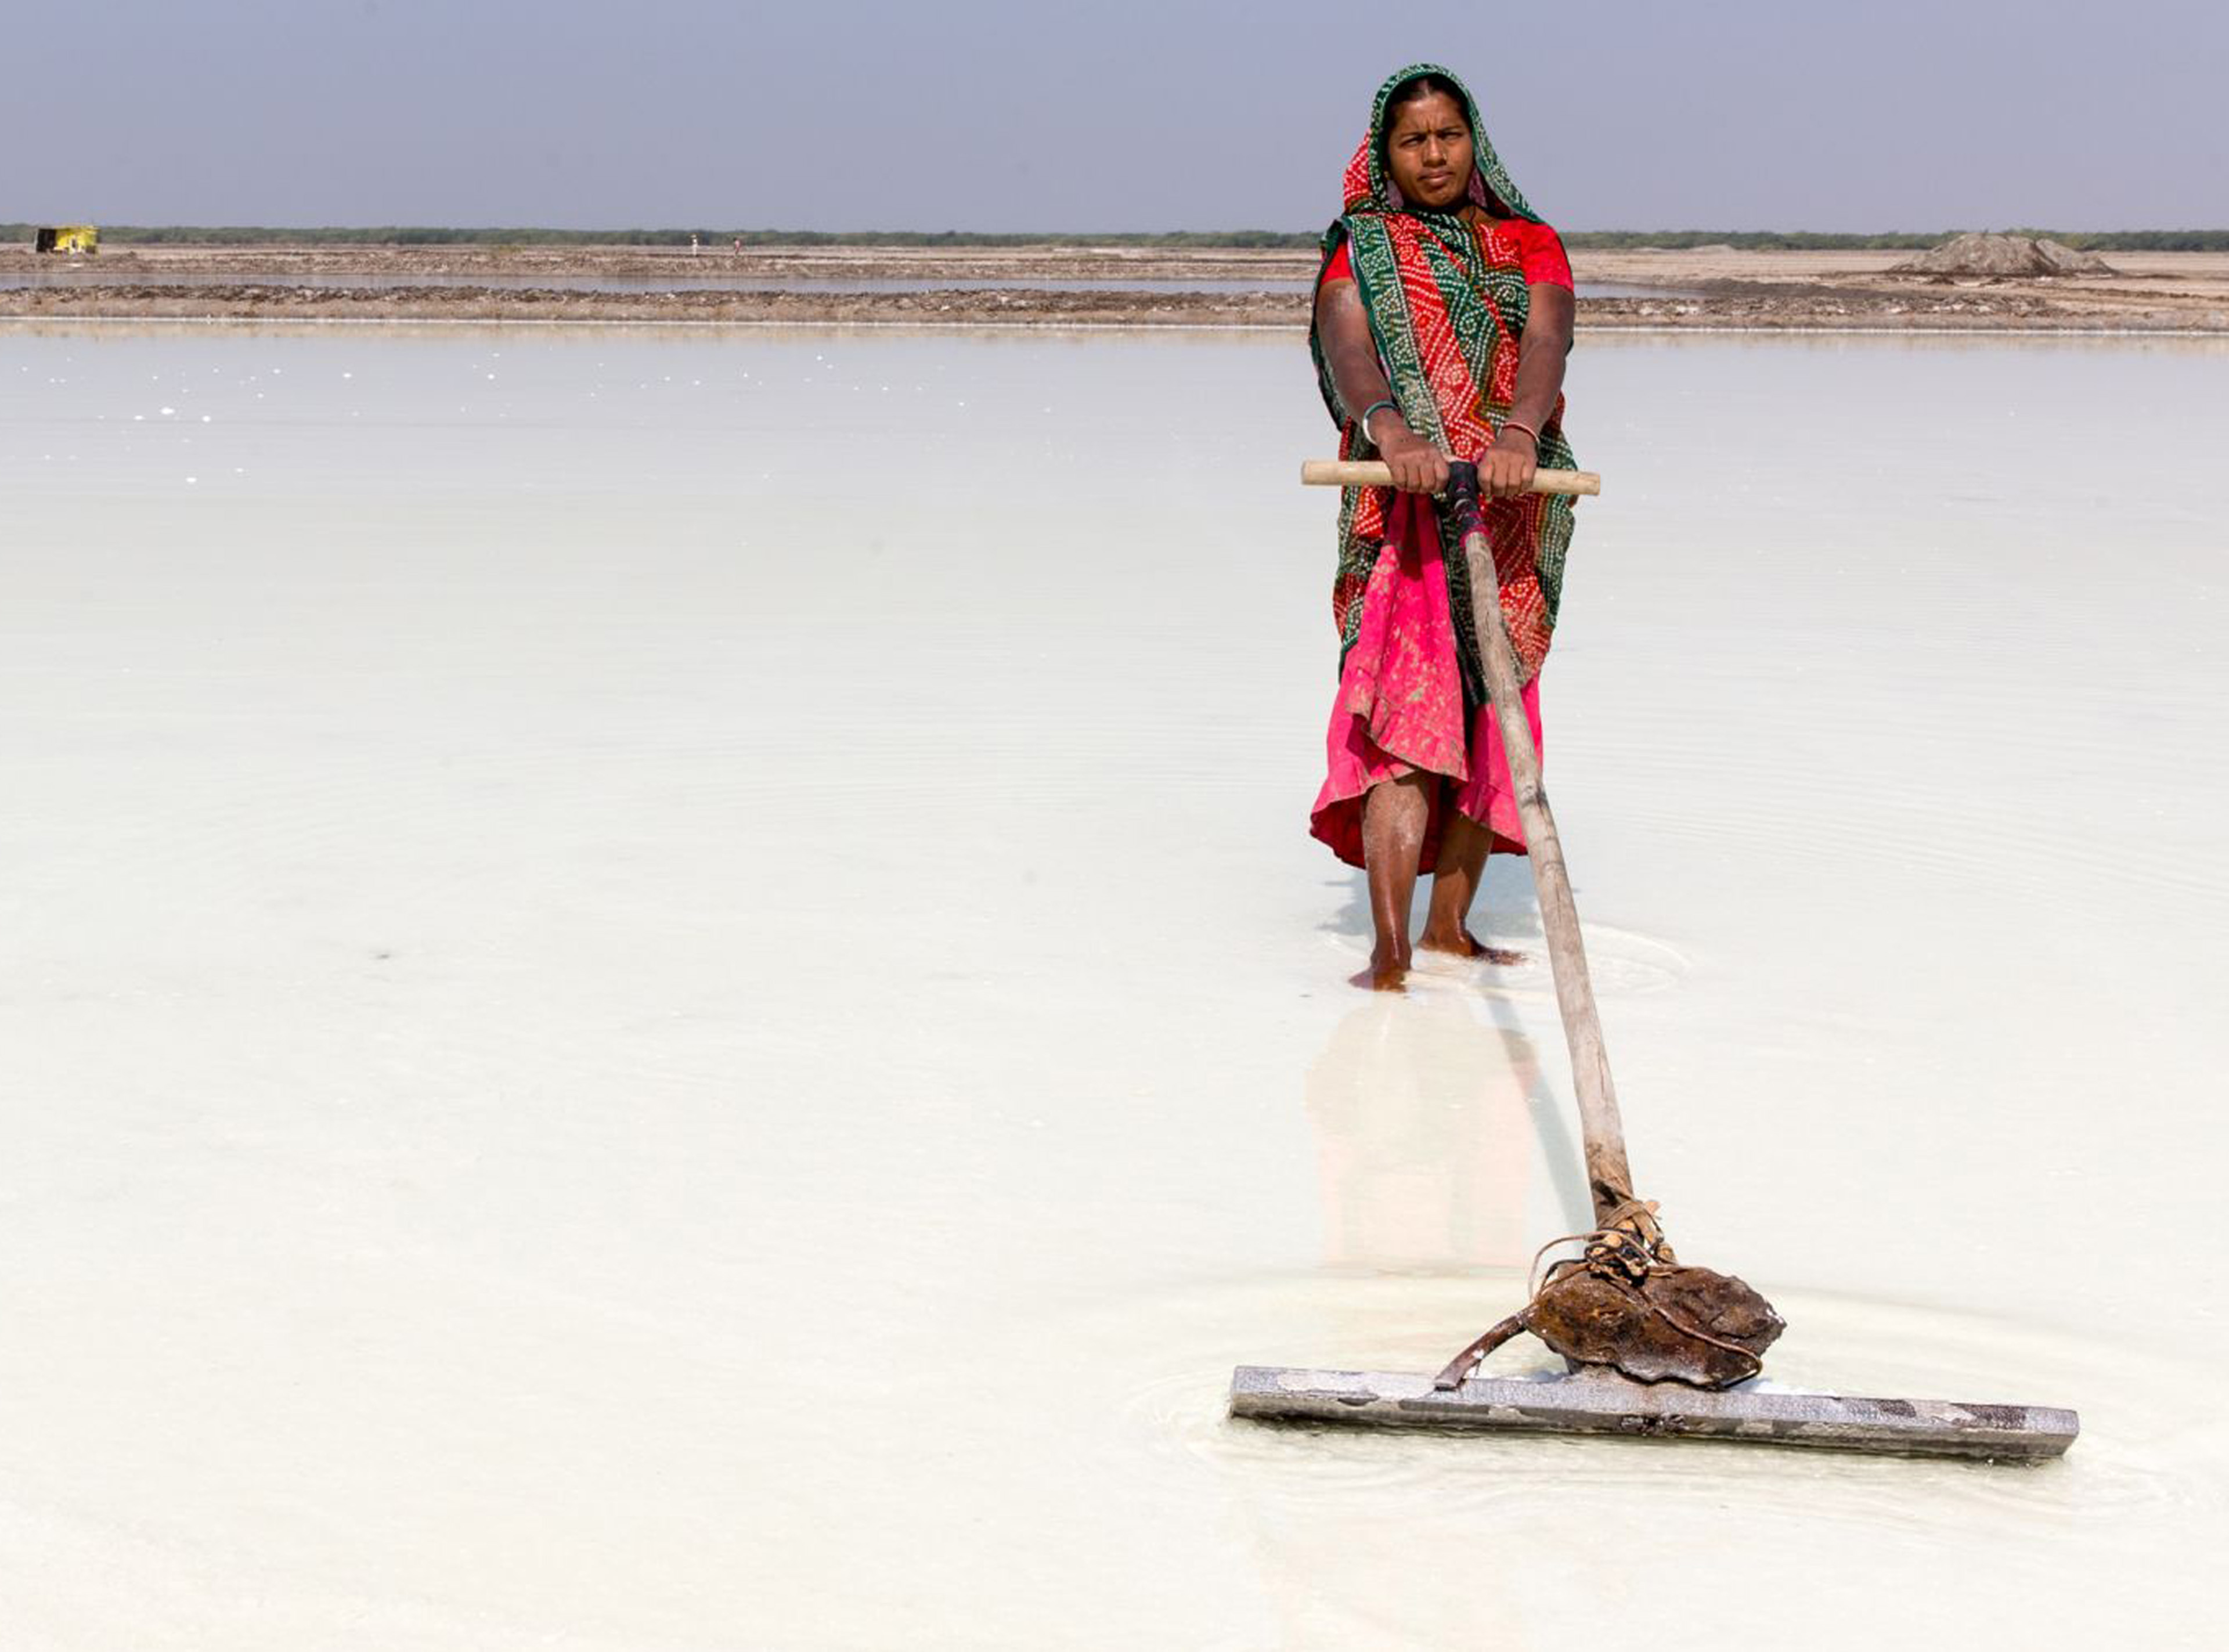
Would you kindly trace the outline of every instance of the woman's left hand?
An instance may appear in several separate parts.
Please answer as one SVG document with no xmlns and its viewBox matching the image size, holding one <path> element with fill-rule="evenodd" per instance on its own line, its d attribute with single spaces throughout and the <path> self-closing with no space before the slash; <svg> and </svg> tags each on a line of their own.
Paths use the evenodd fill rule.
<svg viewBox="0 0 2229 1652">
<path fill-rule="evenodd" d="M 1488 498 L 1509 497 L 1527 492 L 1537 471 L 1537 447 L 1532 436 L 1525 431 L 1503 429 L 1481 456 L 1477 466 L 1481 492 Z"/>
</svg>

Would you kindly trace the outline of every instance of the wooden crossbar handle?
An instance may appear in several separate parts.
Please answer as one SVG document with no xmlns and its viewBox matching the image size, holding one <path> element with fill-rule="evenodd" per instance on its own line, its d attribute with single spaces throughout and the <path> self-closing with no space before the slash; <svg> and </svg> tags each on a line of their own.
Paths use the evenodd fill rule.
<svg viewBox="0 0 2229 1652">
<path fill-rule="evenodd" d="M 1391 485 L 1392 479 L 1389 466 L 1377 461 L 1307 460 L 1302 465 L 1301 479 L 1304 485 L 1343 486 L 1384 486 Z M 1538 470 L 1528 491 L 1545 494 L 1598 496 L 1601 490 L 1601 476 L 1586 471 Z"/>
</svg>

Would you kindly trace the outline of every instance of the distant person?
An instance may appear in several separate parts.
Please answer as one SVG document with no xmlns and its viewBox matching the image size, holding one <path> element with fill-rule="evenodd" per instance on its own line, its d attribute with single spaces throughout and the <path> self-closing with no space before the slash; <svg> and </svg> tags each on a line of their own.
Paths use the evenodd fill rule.
<svg viewBox="0 0 2229 1652">
<path fill-rule="evenodd" d="M 1341 677 L 1327 738 L 1328 775 L 1313 810 L 1312 832 L 1348 864 L 1365 868 L 1375 937 L 1368 984 L 1400 991 L 1412 961 L 1409 913 L 1419 871 L 1434 872 L 1427 922 L 1415 945 L 1499 963 L 1521 961 L 1521 955 L 1487 947 L 1470 932 L 1468 918 L 1491 852 L 1524 852 L 1523 831 L 1477 654 L 1466 563 L 1431 497 L 1446 484 L 1449 456 L 1476 461 L 1500 589 L 1536 743 L 1540 735 L 1538 673 L 1549 647 L 1572 523 L 1571 500 L 1525 492 L 1538 465 L 1576 466 L 1561 429 L 1561 389 L 1576 310 L 1571 275 L 1559 238 L 1532 209 L 1497 159 L 1466 88 L 1449 72 L 1427 64 L 1400 71 L 1378 91 L 1367 134 L 1346 171 L 1343 214 L 1326 234 L 1311 341 L 1343 458 L 1383 458 L 1395 486 L 1347 490 L 1340 511 L 1333 613 L 1341 637 Z"/>
</svg>

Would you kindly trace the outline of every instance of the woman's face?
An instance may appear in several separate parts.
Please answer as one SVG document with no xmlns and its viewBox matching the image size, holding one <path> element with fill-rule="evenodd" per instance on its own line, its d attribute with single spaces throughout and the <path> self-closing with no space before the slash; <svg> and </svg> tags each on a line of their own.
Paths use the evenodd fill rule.
<svg viewBox="0 0 2229 1652">
<path fill-rule="evenodd" d="M 1431 210 L 1447 210 L 1466 200 L 1474 166 L 1474 141 L 1465 112 L 1455 100 L 1439 92 L 1400 105 L 1395 111 L 1387 138 L 1387 164 L 1394 183 L 1407 204 Z"/>
</svg>

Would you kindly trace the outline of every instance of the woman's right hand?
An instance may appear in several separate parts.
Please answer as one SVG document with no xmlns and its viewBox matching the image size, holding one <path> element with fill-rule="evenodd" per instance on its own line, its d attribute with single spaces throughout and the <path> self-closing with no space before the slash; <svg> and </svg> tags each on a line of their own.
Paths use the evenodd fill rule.
<svg viewBox="0 0 2229 1652">
<path fill-rule="evenodd" d="M 1447 457 L 1423 438 L 1414 434 L 1389 412 L 1382 422 L 1394 426 L 1379 445 L 1380 455 L 1392 472 L 1394 486 L 1399 491 L 1437 494 L 1444 489 L 1449 474 Z"/>
</svg>

